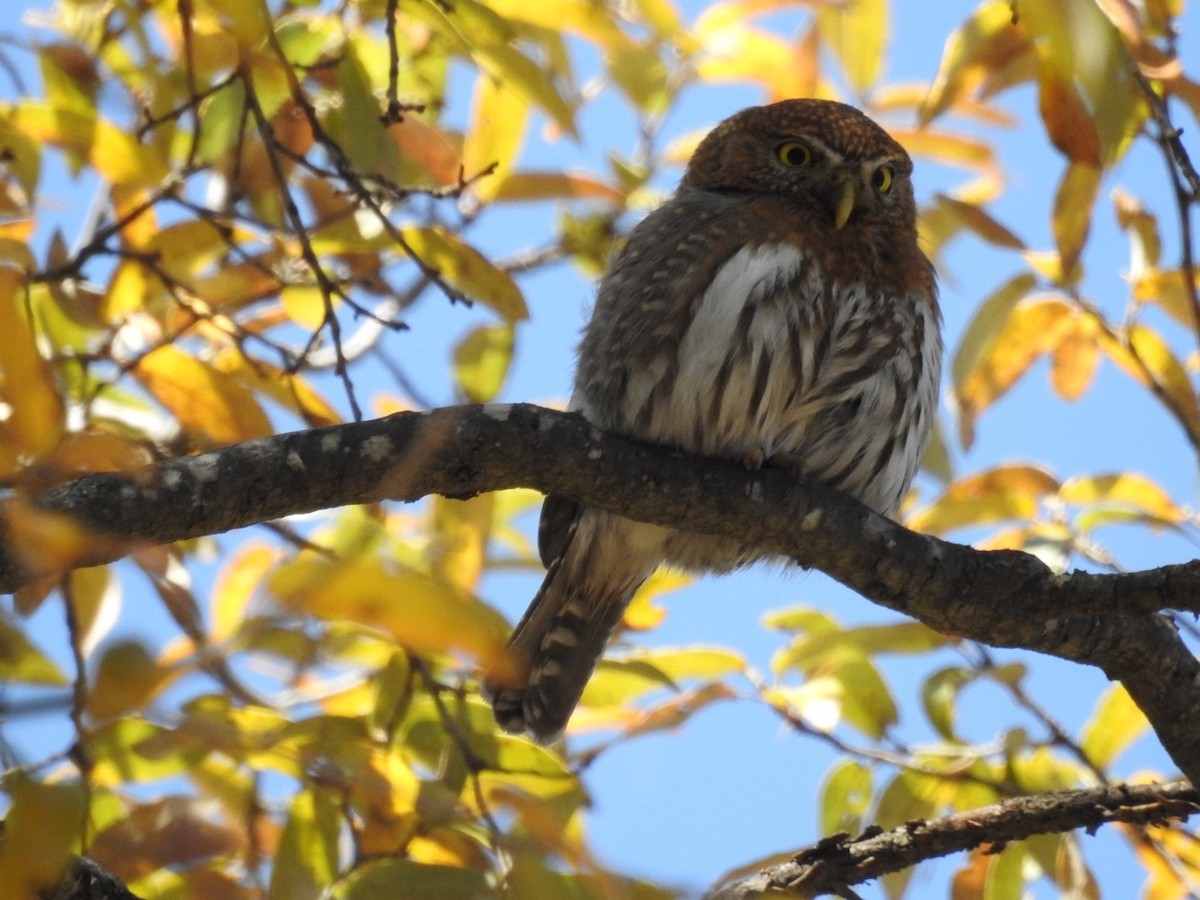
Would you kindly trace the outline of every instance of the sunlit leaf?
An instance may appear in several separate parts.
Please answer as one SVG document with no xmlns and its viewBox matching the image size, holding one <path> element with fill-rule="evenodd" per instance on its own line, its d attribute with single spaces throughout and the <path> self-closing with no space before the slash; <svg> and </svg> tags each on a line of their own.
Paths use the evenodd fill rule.
<svg viewBox="0 0 1200 900">
<path fill-rule="evenodd" d="M 1014 17 L 1010 0 L 988 0 L 975 8 L 971 15 L 947 41 L 937 76 L 921 111 L 921 122 L 924 126 L 982 85 L 995 71 L 1030 53 L 1031 45 L 1027 31 Z"/>
<path fill-rule="evenodd" d="M 954 725 L 958 695 L 963 687 L 972 682 L 977 676 L 973 671 L 960 667 L 951 667 L 937 671 L 922 682 L 921 689 L 922 700 L 927 717 L 940 736 L 949 741 L 958 741 Z"/>
<path fill-rule="evenodd" d="M 1149 722 L 1134 702 L 1123 685 L 1116 683 L 1109 687 L 1097 704 L 1082 732 L 1080 745 L 1089 760 L 1103 769 L 1109 766 L 1131 745 L 1149 729 Z"/>
<path fill-rule="evenodd" d="M 472 102 L 471 125 L 464 143 L 462 163 L 465 177 L 473 177 L 490 168 L 492 173 L 476 182 L 473 189 L 480 199 L 486 201 L 494 198 L 500 185 L 516 165 L 523 140 L 529 108 L 529 98 L 509 83 L 495 80 L 482 72 L 477 78 Z"/>
<path fill-rule="evenodd" d="M 434 498 L 430 512 L 430 525 L 431 539 L 426 552 L 432 572 L 438 577 L 466 592 L 474 590 L 483 571 L 487 547 L 495 514 L 495 494 L 488 493 L 466 500 L 456 500 L 439 496 Z"/>
<path fill-rule="evenodd" d="M 494 201 L 516 202 L 555 199 L 593 199 L 615 204 L 623 203 L 625 197 L 622 192 L 588 174 L 567 172 L 522 171 L 509 174 L 499 182 L 492 197 Z"/>
<path fill-rule="evenodd" d="M 1182 523 L 1187 517 L 1187 513 L 1173 502 L 1163 488 L 1145 476 L 1130 472 L 1097 476 L 1077 476 L 1065 481 L 1059 491 L 1059 496 L 1064 502 L 1082 505 L 1101 503 L 1117 503 L 1132 507 L 1165 522 Z"/>
<path fill-rule="evenodd" d="M 5 791 L 10 801 L 5 820 L 4 840 L 0 845 L 0 881 L 7 895 L 16 898 L 29 898 L 53 895 L 73 854 L 79 851 L 83 832 L 81 827 L 87 803 L 84 787 L 78 783 L 45 784 L 32 781 L 19 774 L 6 780 Z"/>
<path fill-rule="evenodd" d="M 489 893 L 483 873 L 462 868 L 419 864 L 405 859 L 384 859 L 364 864 L 333 888 L 332 896 L 338 900 L 431 900 L 474 900 Z"/>
<path fill-rule="evenodd" d="M 34 331 L 24 313 L 24 288 L 22 275 L 10 268 L 0 266 L 0 396 L 8 408 L 8 414 L 0 423 L 0 436 L 11 453 L 28 461 L 48 453 L 58 444 L 65 428 L 64 407 L 52 369 L 38 350 Z"/>
<path fill-rule="evenodd" d="M 1058 395 L 1068 401 L 1078 400 L 1092 384 L 1101 358 L 1098 323 L 1089 316 L 1079 316 L 1074 320 L 1072 328 L 1067 331 L 1051 354 L 1051 383 Z"/>
<path fill-rule="evenodd" d="M 1041 498 L 1058 490 L 1058 482 L 1050 473 L 1031 466 L 1012 465 L 999 467 L 963 478 L 951 484 L 940 497 L 910 515 L 907 520 L 910 528 L 934 534 L 944 534 L 957 528 L 987 524 L 1010 519 L 1028 519 L 1035 515 Z"/>
<path fill-rule="evenodd" d="M 1066 171 L 1056 194 L 1053 215 L 1053 230 L 1063 270 L 1068 273 L 1072 272 L 1086 242 L 1090 228 L 1093 209 L 1099 186 L 1101 174 L 1099 169 L 1090 165 L 1073 162 Z"/>
<path fill-rule="evenodd" d="M 5 618 L 0 617 L 0 677 L 7 681 L 31 684 L 54 686 L 65 686 L 69 682 L 63 672 L 27 638 L 23 632 Z"/>
<path fill-rule="evenodd" d="M 181 425 L 203 444 L 227 444 L 270 435 L 274 430 L 251 391 L 243 383 L 173 345 L 167 344 L 141 358 L 134 371 L 140 383 L 179 420 Z"/>
<path fill-rule="evenodd" d="M 93 718 L 101 721 L 142 707 L 165 687 L 175 675 L 158 665 L 144 646 L 136 641 L 123 641 L 107 647 L 101 659 L 88 699 L 88 711 Z"/>
<path fill-rule="evenodd" d="M 1012 282 L 992 297 L 987 308 L 988 320 L 1003 320 L 991 340 L 986 339 L 986 322 L 971 333 L 978 335 L 960 364 L 956 358 L 954 368 L 956 396 L 958 404 L 960 439 L 966 448 L 973 442 L 974 424 L 978 416 L 1009 390 L 1041 355 L 1054 348 L 1071 326 L 1075 313 L 1066 302 L 1053 296 L 1024 299 L 1012 306 L 1005 317 L 1003 311 L 1023 289 L 1021 283 Z"/>
<path fill-rule="evenodd" d="M 820 804 L 821 834 L 827 836 L 842 833 L 857 834 L 863 829 L 865 816 L 868 810 L 872 795 L 872 772 L 870 768 L 857 760 L 850 759 L 840 763 L 827 773 L 823 784 Z"/>
<path fill-rule="evenodd" d="M 262 360 L 249 357 L 239 348 L 225 348 L 213 358 L 213 367 L 219 372 L 236 379 L 238 384 L 251 386 L 276 402 L 300 416 L 309 427 L 323 427 L 342 423 L 341 416 L 312 386 L 309 380 L 298 374 L 286 371 Z"/>
<path fill-rule="evenodd" d="M 459 52 L 472 58 L 488 76 L 513 87 L 551 116 L 557 126 L 571 136 L 575 136 L 574 111 L 546 72 L 513 46 L 513 32 L 510 26 L 492 10 L 473 0 L 457 0 L 452 12 L 432 0 L 424 0 L 410 7 L 412 14 L 419 16 L 455 44 Z"/>
<path fill-rule="evenodd" d="M 219 573 L 211 595 L 210 621 L 211 625 L 210 637 L 216 642 L 231 637 L 246 620 L 250 602 L 259 590 L 263 580 L 270 568 L 278 562 L 278 553 L 264 544 L 247 542 L 232 552 Z"/>
<path fill-rule="evenodd" d="M 338 873 L 338 844 L 341 822 L 340 800 L 328 792 L 315 788 L 298 792 L 292 799 L 287 818 L 272 865 L 268 897 L 285 900 L 319 900 L 336 880 Z"/>
<path fill-rule="evenodd" d="M 1049 136 L 1056 148 L 1074 164 L 1094 169 L 1100 166 L 1100 144 L 1095 124 L 1089 111 L 1073 81 L 1061 77 L 1052 66 L 1043 66 L 1039 83 L 1039 110 Z"/>
<path fill-rule="evenodd" d="M 1024 243 L 1018 236 L 991 216 L 979 205 L 940 194 L 936 198 L 938 203 L 945 207 L 968 228 L 985 240 L 997 246 L 1012 249 L 1024 249 Z"/>
<path fill-rule="evenodd" d="M 1102 346 L 1108 356 L 1129 375 L 1161 396 L 1172 413 L 1180 418 L 1193 434 L 1200 434 L 1200 408 L 1187 371 L 1158 332 L 1146 326 L 1134 325 L 1128 332 L 1123 343 L 1103 335 Z"/>
<path fill-rule="evenodd" d="M 101 175 L 115 184 L 151 187 L 157 185 L 168 173 L 167 163 L 151 146 L 137 142 L 130 134 L 105 120 L 65 110 L 57 110 L 36 101 L 26 101 L 13 106 L 0 106 L 0 116 L 31 140 L 56 146 L 70 153 L 81 163 L 85 160 Z"/>
<path fill-rule="evenodd" d="M 348 620 L 387 631 L 400 643 L 419 652 L 465 652 L 476 659 L 501 682 L 510 675 L 510 661 L 504 647 L 509 627 L 496 611 L 438 578 L 413 570 L 391 571 L 375 558 L 361 557 L 332 563 L 309 558 L 297 560 L 278 568 L 269 579 L 270 590 L 286 607 L 333 621 Z"/>
<path fill-rule="evenodd" d="M 497 268 L 480 253 L 446 230 L 434 227 L 405 226 L 400 231 L 402 238 L 417 256 L 450 284 L 472 298 L 477 299 L 493 309 L 507 321 L 520 321 L 529 317 L 521 290 L 509 274 Z"/>
<path fill-rule="evenodd" d="M 494 399 L 503 387 L 511 364 L 515 346 L 514 326 L 510 323 L 499 326 L 480 326 L 471 331 L 455 348 L 453 353 L 456 381 L 467 401 L 474 403 L 486 403 Z"/>
<path fill-rule="evenodd" d="M 841 65 L 851 88 L 860 93 L 866 92 L 877 80 L 886 56 L 886 48 L 890 34 L 890 4 L 885 0 L 852 0 L 844 4 L 818 6 L 817 22 L 820 39 L 833 50 Z"/>
<path fill-rule="evenodd" d="M 1194 328 L 1195 317 L 1193 303 L 1193 294 L 1188 285 L 1188 280 L 1182 271 L 1177 269 L 1162 270 L 1151 268 L 1133 282 L 1134 296 L 1140 301 L 1153 303 L 1160 307 L 1179 323 L 1189 329 Z M 1200 293 L 1200 285 L 1195 289 Z"/>
</svg>

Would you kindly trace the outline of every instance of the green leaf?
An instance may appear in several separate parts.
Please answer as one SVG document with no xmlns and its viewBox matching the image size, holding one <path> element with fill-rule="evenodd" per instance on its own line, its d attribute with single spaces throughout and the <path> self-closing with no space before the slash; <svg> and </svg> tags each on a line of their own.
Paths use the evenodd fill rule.
<svg viewBox="0 0 1200 900">
<path fill-rule="evenodd" d="M 341 823 L 341 813 L 338 799 L 326 791 L 315 788 L 297 793 L 293 798 L 286 823 L 271 868 L 271 878 L 268 896 L 271 900 L 319 900 L 334 882 L 338 873 L 338 845 Z"/>
<path fill-rule="evenodd" d="M 826 836 L 842 833 L 856 834 L 862 830 L 872 795 L 872 769 L 855 760 L 846 760 L 830 770 L 825 779 L 820 807 L 821 835 Z"/>
<path fill-rule="evenodd" d="M 436 865 L 425 865 L 405 859 L 384 859 L 361 866 L 334 888 L 333 895 L 338 900 L 475 900 L 491 894 L 483 873 L 466 869 Z"/>
<path fill-rule="evenodd" d="M 954 726 L 957 698 L 962 688 L 976 679 L 978 673 L 962 667 L 950 667 L 942 669 L 925 679 L 921 687 L 922 700 L 925 712 L 930 722 L 941 737 L 949 741 L 958 741 Z"/>
<path fill-rule="evenodd" d="M 62 671 L 32 643 L 25 636 L 23 632 L 5 619 L 0 617 L 0 680 L 51 686 L 62 686 L 67 684 L 68 680 Z"/>
</svg>

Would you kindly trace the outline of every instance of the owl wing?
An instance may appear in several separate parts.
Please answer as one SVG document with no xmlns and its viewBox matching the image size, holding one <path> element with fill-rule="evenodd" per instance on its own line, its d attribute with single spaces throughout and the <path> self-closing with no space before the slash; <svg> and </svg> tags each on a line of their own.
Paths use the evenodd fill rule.
<svg viewBox="0 0 1200 900">
<path fill-rule="evenodd" d="M 583 506 L 576 501 L 566 497 L 549 494 L 544 500 L 539 521 L 538 538 L 539 555 L 544 566 L 548 569 L 558 560 L 564 556 L 575 534 Z"/>
</svg>

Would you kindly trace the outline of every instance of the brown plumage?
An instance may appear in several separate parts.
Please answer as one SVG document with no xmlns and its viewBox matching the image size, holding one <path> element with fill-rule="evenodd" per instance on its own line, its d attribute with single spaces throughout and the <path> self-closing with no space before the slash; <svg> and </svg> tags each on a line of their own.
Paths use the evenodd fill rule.
<svg viewBox="0 0 1200 900">
<path fill-rule="evenodd" d="M 674 196 L 637 226 L 601 281 L 596 307 L 582 337 L 571 407 L 605 430 L 754 466 L 778 461 L 846 491 L 887 516 L 897 509 L 913 478 L 934 417 L 941 361 L 940 320 L 933 269 L 918 247 L 909 156 L 880 127 L 851 106 L 803 98 L 745 110 L 720 123 L 698 147 Z M 510 649 L 526 679 L 522 687 L 490 686 L 497 721 L 505 728 L 549 741 L 563 730 L 606 643 L 639 585 L 662 563 L 700 571 L 728 571 L 762 557 L 754 548 L 729 540 L 647 525 L 551 496 L 544 503 L 538 547 L 549 572 L 510 640 Z"/>
</svg>

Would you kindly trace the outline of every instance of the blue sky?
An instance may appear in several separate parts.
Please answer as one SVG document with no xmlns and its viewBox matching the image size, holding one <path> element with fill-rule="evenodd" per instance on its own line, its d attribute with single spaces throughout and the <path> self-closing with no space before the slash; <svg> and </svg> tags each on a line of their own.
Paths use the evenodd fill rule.
<svg viewBox="0 0 1200 900">
<path fill-rule="evenodd" d="M 818 837 L 815 797 L 821 776 L 837 758 L 824 745 L 783 731 L 773 713 L 752 702 L 718 704 L 691 719 L 681 731 L 640 739 L 602 755 L 585 777 L 596 806 L 588 827 L 596 850 L 614 868 L 696 890 L 725 870 L 771 852 L 804 846 Z M 1051 395 L 1043 364 L 981 420 L 971 453 L 954 455 L 960 473 L 1018 459 L 1048 466 L 1057 476 L 1134 469 L 1159 481 L 1182 504 L 1196 503 L 1196 461 L 1173 423 L 1111 364 L 1104 364 L 1091 394 L 1069 405 Z M 784 639 L 760 627 L 764 612 L 800 604 L 812 605 L 848 623 L 895 621 L 897 617 L 855 596 L 823 576 L 764 567 L 734 576 L 704 579 L 666 599 L 669 617 L 647 641 L 667 645 L 710 643 L 735 647 L 763 672 Z M 562 403 L 569 392 L 574 342 L 592 299 L 592 285 L 566 264 L 521 281 L 533 319 L 518 332 L 516 361 L 500 400 Z M 1036 92 L 1024 85 L 998 101 L 1020 122 L 1017 130 L 982 132 L 998 149 L 1009 187 L 990 211 L 1036 248 L 1051 247 L 1050 211 L 1063 164 L 1036 124 Z M 1128 288 L 1118 276 L 1129 251 L 1112 213 L 1108 193 L 1119 184 L 1161 215 L 1166 259 L 1178 256 L 1178 239 L 1162 163 L 1153 147 L 1142 141 L 1101 188 L 1084 290 L 1101 309 L 1120 311 Z M 449 357 L 453 343 L 488 315 L 430 297 L 407 317 L 412 330 L 392 338 L 391 351 L 431 403 L 454 403 Z M 946 38 L 975 5 L 964 0 L 896 0 L 885 80 L 892 82 L 929 82 L 936 72 Z M 945 252 L 941 294 L 948 346 L 952 348 L 979 302 L 1019 269 L 1018 259 L 963 236 Z M 525 165 L 602 167 L 605 150 L 632 151 L 635 139 L 632 121 L 613 98 L 602 97 L 582 114 L 582 143 L 540 143 L 536 122 L 526 145 Z M 1030 690 L 1076 733 L 1106 683 L 1103 674 L 1023 652 L 997 651 L 998 660 L 1019 660 L 1032 667 Z M 695 131 L 763 97 L 748 85 L 691 87 L 665 124 L 664 139 Z M 920 712 L 916 681 L 935 668 L 958 660 L 945 650 L 935 661 L 889 661 L 884 668 L 902 709 L 901 738 L 919 743 L 933 738 Z M 551 207 L 539 206 L 515 215 L 486 214 L 471 238 L 492 253 L 520 250 L 547 231 Z M 1084 840 L 1085 856 L 1100 874 L 1106 897 L 1134 896 L 1142 875 L 1111 830 Z M 1131 531 L 1104 533 L 1126 568 L 1144 568 L 1193 557 L 1196 549 L 1186 540 Z M 35 249 L 41 253 L 54 225 L 64 226 L 70 244 L 72 221 L 91 193 L 51 166 L 43 182 L 44 212 Z M 1008 711 L 993 688 L 968 689 L 962 704 L 965 732 L 982 743 L 995 739 L 1002 728 L 1037 725 Z M 135 634 L 154 644 L 170 629 L 137 579 L 128 578 L 126 611 L 113 636 Z M 520 614 L 539 581 L 533 574 L 506 572 L 487 577 L 481 593 L 513 619 Z M 970 176 L 918 160 L 915 179 L 919 200 L 963 183 Z M 1146 768 L 1172 770 L 1152 740 L 1144 740 L 1117 767 L 1122 775 Z M 469 80 L 464 75 L 448 99 L 447 118 L 461 122 L 468 118 Z M 36 621 L 43 647 L 62 646 L 56 611 L 44 610 Z M 59 749 L 66 734 L 38 723 L 26 737 L 31 746 Z M 770 17 L 770 26 L 790 35 L 807 17 L 805 6 Z M 1186 62 L 1199 21 L 1193 8 L 1183 22 L 1181 48 Z M 361 396 L 397 388 L 377 372 L 362 384 Z M 197 595 L 204 597 L 213 571 L 201 565 L 195 572 Z M 1178 109 L 1186 140 L 1199 130 L 1183 109 Z M 936 867 L 939 895 L 953 862 Z M 690 22 L 705 5 L 689 1 L 682 6 Z M 909 896 L 922 896 L 930 882 L 917 880 Z M 0 75 L 0 100 L 14 88 Z M 953 419 L 943 405 L 943 422 L 953 435 Z M 7 29 L 28 33 L 14 21 Z"/>
</svg>

